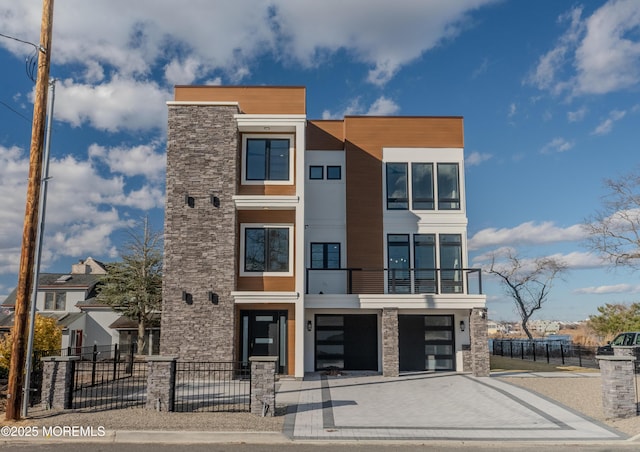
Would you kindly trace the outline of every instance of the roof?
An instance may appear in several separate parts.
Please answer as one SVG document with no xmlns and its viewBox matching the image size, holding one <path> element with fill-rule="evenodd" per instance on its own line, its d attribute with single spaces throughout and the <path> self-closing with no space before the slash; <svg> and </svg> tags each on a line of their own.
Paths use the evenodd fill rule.
<svg viewBox="0 0 640 452">
<path fill-rule="evenodd" d="M 118 330 L 137 330 L 138 326 L 138 322 L 123 315 L 114 321 L 109 327 L 110 328 Z M 160 327 L 160 319 L 161 317 L 160 312 L 152 315 L 151 325 L 146 328 L 159 329 Z"/>
<path fill-rule="evenodd" d="M 83 312 L 75 312 L 71 313 L 65 312 L 38 312 L 38 314 L 44 317 L 56 319 L 57 325 L 63 329 L 66 329 L 71 324 L 87 314 Z M 14 311 L 7 312 L 0 312 L 0 331 L 9 331 L 14 325 Z"/>
<path fill-rule="evenodd" d="M 76 306 L 80 308 L 91 307 L 99 308 L 102 307 L 109 307 L 110 309 L 110 305 L 103 303 L 97 301 L 97 297 L 90 297 L 85 300 L 77 301 Z"/>
<path fill-rule="evenodd" d="M 92 274 L 51 273 L 40 273 L 39 278 L 38 291 L 65 289 L 65 291 L 76 290 L 88 290 L 94 288 L 99 281 L 102 275 Z M 17 291 L 15 288 L 6 298 L 1 305 L 6 307 L 8 306 L 13 307 L 15 304 Z"/>
</svg>

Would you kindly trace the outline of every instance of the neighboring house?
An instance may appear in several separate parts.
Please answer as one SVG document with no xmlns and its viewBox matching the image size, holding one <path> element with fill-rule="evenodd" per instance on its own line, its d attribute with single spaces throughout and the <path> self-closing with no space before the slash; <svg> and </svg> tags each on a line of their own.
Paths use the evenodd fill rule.
<svg viewBox="0 0 640 452">
<path fill-rule="evenodd" d="M 118 332 L 109 326 L 121 316 L 109 306 L 95 302 L 96 287 L 101 276 L 107 273 L 102 263 L 90 257 L 85 260 L 73 265 L 70 273 L 40 273 L 36 301 L 36 310 L 41 315 L 57 319 L 57 323 L 62 329 L 62 348 L 71 347 L 73 353 L 79 353 L 82 347 L 111 345 L 118 343 Z M 13 327 L 13 311 L 15 307 L 16 295 L 16 289 L 2 302 L 2 307 L 5 312 L 5 319 L 0 324 L 7 330 Z"/>
<path fill-rule="evenodd" d="M 262 87 L 180 86 L 175 88 L 175 100 L 168 102 L 168 130 L 161 354 L 174 355 L 186 360 L 247 361 L 251 355 L 276 355 L 279 373 L 302 378 L 306 372 L 332 369 L 377 371 L 389 376 L 408 371 L 488 371 L 486 298 L 481 292 L 480 269 L 469 269 L 463 145 L 463 119 L 459 117 L 348 117 L 338 120 L 307 120 L 304 87 Z"/>
</svg>

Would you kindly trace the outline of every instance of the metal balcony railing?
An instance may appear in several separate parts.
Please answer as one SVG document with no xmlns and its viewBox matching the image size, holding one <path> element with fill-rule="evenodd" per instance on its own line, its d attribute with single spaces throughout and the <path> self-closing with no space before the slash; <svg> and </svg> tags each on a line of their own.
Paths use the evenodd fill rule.
<svg viewBox="0 0 640 452">
<path fill-rule="evenodd" d="M 482 294 L 481 268 L 472 269 L 387 269 L 348 268 L 334 269 L 316 269 L 306 268 L 306 294 L 462 294 L 473 295 Z"/>
</svg>

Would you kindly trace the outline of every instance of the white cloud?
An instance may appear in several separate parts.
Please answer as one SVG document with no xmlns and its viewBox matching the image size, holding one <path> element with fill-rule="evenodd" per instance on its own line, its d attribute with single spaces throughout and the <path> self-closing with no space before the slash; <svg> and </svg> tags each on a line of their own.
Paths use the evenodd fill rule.
<svg viewBox="0 0 640 452">
<path fill-rule="evenodd" d="M 166 101 L 171 98 L 171 94 L 160 87 L 154 82 L 141 82 L 131 79 L 123 78 L 116 75 L 110 80 L 99 85 L 79 84 L 70 79 L 64 80 L 57 84 L 54 114 L 56 119 L 67 122 L 76 127 L 88 122 L 96 129 L 113 132 L 123 130 L 141 130 L 165 127 L 166 121 Z"/>
<path fill-rule="evenodd" d="M 484 162 L 491 159 L 493 157 L 492 154 L 486 153 L 482 153 L 475 151 L 466 156 L 465 161 L 465 165 L 468 167 L 475 166 L 479 165 Z"/>
<path fill-rule="evenodd" d="M 165 154 L 156 152 L 160 143 L 153 143 L 146 145 L 140 145 L 129 148 L 121 146 L 108 148 L 95 143 L 89 146 L 88 153 L 90 158 L 95 158 L 105 163 L 109 166 L 111 173 L 119 173 L 129 176 L 143 175 L 150 180 L 158 182 L 164 179 L 166 163 L 166 158 Z"/>
<path fill-rule="evenodd" d="M 155 65 L 167 66 L 167 80 L 186 80 L 200 71 L 206 73 L 218 68 L 239 78 L 248 71 L 247 62 L 258 55 L 269 53 L 311 68 L 321 63 L 326 55 L 344 49 L 356 60 L 371 68 L 366 78 L 373 84 L 384 84 L 403 66 L 420 57 L 423 53 L 456 36 L 471 23 L 466 19 L 469 13 L 497 0 L 469 0 L 465 2 L 405 0 L 390 2 L 383 0 L 328 0 L 321 2 L 310 0 L 273 0 L 269 2 L 257 2 L 249 0 L 190 0 L 188 6 L 177 8 L 173 0 L 111 0 L 107 2 L 87 2 L 83 0 L 66 0 L 57 4 L 53 39 L 56 63 L 90 65 L 97 61 L 115 68 L 122 77 L 149 75 Z M 41 3 L 35 0 L 26 0 L 0 6 L 0 27 L 5 33 L 31 41 L 37 40 L 32 30 L 39 30 Z M 179 71 L 172 54 L 186 55 L 179 61 L 192 63 L 192 67 Z M 14 52 L 23 55 L 26 49 L 16 43 L 2 43 Z"/>
<path fill-rule="evenodd" d="M 366 115 L 377 116 L 387 116 L 396 114 L 399 110 L 399 106 L 392 100 L 383 96 L 382 96 L 377 99 L 374 102 L 370 107 L 366 114 Z"/>
<path fill-rule="evenodd" d="M 381 116 L 394 115 L 399 111 L 400 107 L 393 100 L 383 96 L 381 96 L 372 103 L 368 108 L 363 105 L 360 96 L 350 100 L 348 104 L 343 111 L 335 113 L 325 109 L 322 114 L 322 119 L 341 119 L 346 116 L 353 115 Z"/>
<path fill-rule="evenodd" d="M 620 120 L 626 116 L 626 111 L 616 110 L 610 111 L 609 117 L 600 123 L 591 133 L 593 135 L 605 135 L 611 132 L 613 128 L 614 123 Z"/>
<path fill-rule="evenodd" d="M 120 175 L 101 176 L 92 161 L 80 161 L 70 155 L 59 159 L 52 159 L 50 165 L 50 181 L 48 185 L 47 208 L 45 220 L 45 234 L 42 260 L 45 267 L 53 260 L 61 256 L 106 255 L 115 256 L 115 249 L 110 237 L 113 232 L 129 225 L 129 221 L 122 219 L 117 209 L 124 207 L 132 207 L 147 210 L 163 206 L 164 200 L 161 188 L 147 184 L 139 188 L 130 189 L 126 186 L 124 177 Z M 17 273 L 19 263 L 29 161 L 27 152 L 16 147 L 8 148 L 0 146 L 0 197 L 3 201 L 0 208 L 0 274 Z M 129 155 L 144 155 L 144 152 L 134 149 Z M 150 145 L 140 149 L 154 148 Z"/>
<path fill-rule="evenodd" d="M 509 117 L 507 118 L 512 118 L 517 112 L 517 106 L 515 103 L 511 103 L 509 106 L 508 112 L 507 116 Z"/>
<path fill-rule="evenodd" d="M 579 294 L 595 294 L 600 295 L 607 294 L 636 293 L 640 292 L 640 286 L 636 285 L 626 284 L 618 284 L 616 285 L 610 285 L 594 286 L 586 287 L 574 290 L 574 293 Z"/>
<path fill-rule="evenodd" d="M 555 94 L 567 93 L 571 96 L 589 94 L 603 94 L 626 89 L 637 85 L 640 81 L 640 40 L 638 32 L 640 28 L 640 3 L 635 0 L 610 0 L 598 9 L 588 18 L 582 19 L 582 8 L 575 8 L 560 17 L 560 21 L 569 21 L 569 28 L 559 39 L 555 47 L 540 57 L 536 67 L 526 81 L 540 89 L 547 90 Z"/>
<path fill-rule="evenodd" d="M 586 107 L 582 107 L 577 110 L 572 112 L 568 112 L 567 114 L 567 118 L 569 122 L 579 122 L 583 120 L 588 110 Z"/>
<path fill-rule="evenodd" d="M 502 246 L 511 246 L 515 244 L 545 244 L 566 241 L 577 241 L 582 239 L 586 236 L 586 232 L 583 226 L 579 224 L 563 228 L 555 226 L 553 222 L 548 222 L 536 223 L 532 221 L 521 224 L 513 228 L 488 228 L 477 232 L 469 240 L 468 246 L 470 250 L 475 250 L 487 247 Z"/>
<path fill-rule="evenodd" d="M 540 152 L 544 154 L 556 153 L 560 153 L 565 152 L 569 150 L 574 147 L 574 142 L 567 141 L 565 138 L 557 137 L 548 143 L 544 145 Z"/>
</svg>

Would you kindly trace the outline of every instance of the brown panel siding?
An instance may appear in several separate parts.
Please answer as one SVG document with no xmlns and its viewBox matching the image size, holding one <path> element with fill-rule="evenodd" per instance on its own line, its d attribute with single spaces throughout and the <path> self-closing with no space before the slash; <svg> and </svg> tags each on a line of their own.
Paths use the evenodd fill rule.
<svg viewBox="0 0 640 452">
<path fill-rule="evenodd" d="M 174 96 L 175 101 L 239 102 L 241 113 L 250 114 L 306 114 L 306 89 L 302 87 L 252 87 L 232 86 L 176 86 Z"/>
<path fill-rule="evenodd" d="M 459 117 L 345 117 L 347 234 L 347 266 L 355 268 L 384 268 L 386 264 L 383 259 L 384 253 L 383 222 L 382 147 L 445 147 L 460 148 L 464 146 L 463 133 L 463 119 Z M 354 280 L 354 292 L 365 293 L 357 286 L 358 282 Z"/>
<path fill-rule="evenodd" d="M 307 122 L 306 135 L 306 150 L 344 150 L 344 120 L 339 120 L 321 121 L 316 120 Z"/>
<path fill-rule="evenodd" d="M 238 211 L 237 218 L 238 218 L 237 233 L 240 238 L 240 225 L 244 223 L 283 224 L 294 224 L 293 234 L 289 244 L 293 246 L 294 260 L 291 264 L 295 270 L 295 211 L 293 210 L 268 210 L 244 210 Z M 236 286 L 238 291 L 295 291 L 295 271 L 293 276 L 280 277 L 274 276 L 265 277 L 261 276 L 254 277 L 248 276 L 238 276 Z M 237 261 L 242 265 L 240 256 L 238 254 Z"/>
</svg>

